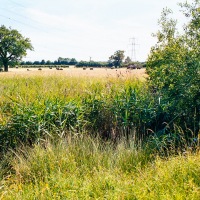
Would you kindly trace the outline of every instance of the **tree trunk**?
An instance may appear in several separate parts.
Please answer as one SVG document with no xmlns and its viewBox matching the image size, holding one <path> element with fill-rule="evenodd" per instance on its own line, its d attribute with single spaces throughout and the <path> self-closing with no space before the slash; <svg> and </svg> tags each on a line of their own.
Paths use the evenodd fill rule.
<svg viewBox="0 0 200 200">
<path fill-rule="evenodd" d="M 7 61 L 3 61 L 4 69 L 5 72 L 8 72 L 8 62 Z"/>
</svg>

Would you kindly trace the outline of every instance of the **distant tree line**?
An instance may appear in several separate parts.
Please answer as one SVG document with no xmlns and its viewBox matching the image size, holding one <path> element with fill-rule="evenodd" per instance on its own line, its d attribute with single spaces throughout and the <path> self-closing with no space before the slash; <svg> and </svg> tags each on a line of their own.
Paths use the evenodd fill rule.
<svg viewBox="0 0 200 200">
<path fill-rule="evenodd" d="M 24 65 L 75 65 L 79 62 L 74 58 L 63 58 L 59 57 L 58 60 L 52 61 L 49 60 L 45 61 L 44 59 L 40 61 L 23 61 L 19 64 L 23 66 Z"/>
<path fill-rule="evenodd" d="M 4 71 L 7 72 L 9 67 L 14 67 L 20 65 L 25 68 L 26 67 L 30 67 L 32 68 L 37 67 L 41 68 L 43 67 L 47 67 L 51 68 L 55 66 L 56 67 L 69 67 L 69 65 L 73 65 L 77 67 L 106 67 L 115 68 L 126 67 L 132 69 L 139 69 L 144 66 L 140 64 L 142 63 L 137 63 L 137 65 L 131 61 L 131 60 L 128 56 L 125 60 L 124 50 L 117 50 L 114 54 L 109 57 L 108 61 L 103 62 L 101 61 L 92 61 L 94 60 L 86 61 L 79 61 L 79 62 L 74 58 L 65 58 L 59 57 L 57 60 L 53 61 L 47 60 L 46 62 L 44 59 L 40 61 L 22 61 L 22 57 L 27 55 L 27 50 L 33 50 L 33 48 L 29 38 L 26 38 L 21 35 L 17 30 L 9 28 L 7 28 L 3 25 L 1 26 L 0 27 L 0 71 Z"/>
<path fill-rule="evenodd" d="M 102 62 L 98 61 L 100 62 L 96 61 L 81 61 L 77 63 L 76 66 L 77 67 L 107 67 L 108 65 L 108 63 L 106 62 Z"/>
<path fill-rule="evenodd" d="M 69 59 L 71 58 L 58 58 L 58 60 L 52 61 L 48 60 L 48 61 L 43 60 L 41 61 L 33 61 L 35 62 L 27 61 L 23 61 L 19 64 L 22 66 L 27 66 L 27 65 L 31 66 L 35 67 L 34 66 L 38 67 L 39 66 L 49 66 L 66 65 L 73 65 L 77 67 L 108 67 L 109 65 L 109 63 L 108 62 L 94 61 L 80 61 L 78 62 L 75 58 Z"/>
<path fill-rule="evenodd" d="M 77 67 L 105 67 L 112 68 L 129 67 L 129 65 L 135 65 L 143 67 L 145 67 L 145 62 L 133 62 L 128 56 L 125 60 L 124 57 L 124 51 L 118 50 L 120 51 L 117 51 L 110 57 L 108 61 L 95 61 L 91 60 L 89 61 L 84 61 L 82 60 L 78 62 L 75 58 L 65 58 L 59 57 L 57 60 L 53 61 L 47 60 L 46 62 L 44 59 L 40 61 L 23 61 L 19 64 L 23 67 L 24 66 L 38 67 L 47 66 L 54 66 L 63 65 L 61 66 L 73 65 Z"/>
</svg>

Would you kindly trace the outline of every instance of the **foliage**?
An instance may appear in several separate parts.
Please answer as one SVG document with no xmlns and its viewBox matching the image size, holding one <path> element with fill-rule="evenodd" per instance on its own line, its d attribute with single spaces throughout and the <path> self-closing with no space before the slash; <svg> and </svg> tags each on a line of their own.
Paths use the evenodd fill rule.
<svg viewBox="0 0 200 200">
<path fill-rule="evenodd" d="M 124 52 L 123 50 L 119 50 L 117 51 L 112 55 L 110 57 L 108 63 L 109 61 L 110 65 L 117 67 L 121 67 L 124 57 L 125 57 Z"/>
<path fill-rule="evenodd" d="M 79 62 L 74 58 L 63 58 L 59 57 L 58 60 L 54 61 L 46 60 L 48 61 L 43 60 L 39 61 L 33 61 L 35 62 L 29 61 L 23 61 L 19 64 L 23 65 L 21 66 L 26 65 L 75 65 Z"/>
<path fill-rule="evenodd" d="M 92 61 L 81 61 L 76 64 L 76 67 L 104 67 L 108 64 L 106 62 L 102 62 L 98 61 L 100 62 L 94 61 L 90 60 Z"/>
<path fill-rule="evenodd" d="M 78 63 L 76 59 L 74 58 L 69 59 L 71 58 L 63 58 L 59 57 L 58 59 L 58 63 L 56 64 L 67 65 L 76 65 Z"/>
<path fill-rule="evenodd" d="M 124 62 L 126 64 L 128 64 L 132 62 L 131 58 L 128 56 L 127 56 Z"/>
<path fill-rule="evenodd" d="M 157 44 L 152 48 L 147 64 L 147 72 L 149 76 L 149 82 L 153 92 L 159 100 L 163 115 L 165 113 L 166 124 L 171 127 L 174 123 L 179 124 L 187 133 L 189 129 L 196 135 L 198 134 L 200 121 L 200 80 L 199 35 L 199 30 L 197 21 L 199 21 L 199 8 L 200 4 L 198 0 L 195 0 L 193 4 L 181 4 L 182 8 L 185 9 L 184 14 L 188 17 L 188 22 L 184 27 L 184 34 L 179 34 L 176 29 L 176 21 L 168 16 L 173 12 L 168 9 L 164 9 L 159 22 L 161 29 L 155 35 L 157 38 Z"/>
<path fill-rule="evenodd" d="M 35 62 L 27 61 L 23 61 L 19 64 L 23 67 L 25 66 L 38 67 L 40 65 L 44 66 L 49 66 L 64 65 L 62 66 L 75 65 L 77 67 L 105 67 L 109 64 L 107 62 L 93 61 L 79 61 L 79 62 L 74 58 L 63 58 L 59 57 L 58 60 L 54 61 L 54 62 L 49 60 L 47 61 L 44 60 L 40 61 L 33 61 Z"/>
<path fill-rule="evenodd" d="M 9 77 L 1 79 L 2 92 L 0 114 L 1 118 L 0 129 L 0 149 L 11 147 L 13 148 L 17 146 L 22 142 L 32 144 L 36 140 L 51 135 L 59 135 L 66 131 L 86 131 L 92 134 L 98 133 L 103 137 L 112 138 L 121 137 L 137 130 L 141 135 L 145 133 L 144 124 L 148 124 L 154 116 L 154 109 L 151 109 L 152 99 L 139 91 L 145 87 L 145 83 L 132 79 L 100 79 L 96 78 L 92 79 L 84 78 L 68 78 L 60 76 L 40 77 L 35 76 L 31 78 L 27 77 L 19 77 L 14 79 Z"/>
<path fill-rule="evenodd" d="M 17 30 L 9 28 L 6 28 L 6 27 L 2 25 L 0 28 L 0 59 L 4 66 L 4 71 L 8 71 L 8 65 L 12 65 L 18 61 L 19 61 L 23 58 L 22 57 L 26 55 L 26 51 L 29 50 L 33 50 L 33 48 L 31 44 L 29 39 L 22 36 Z"/>
<path fill-rule="evenodd" d="M 160 103 L 156 95 L 152 95 L 151 91 L 148 91 L 148 85 L 144 81 L 129 77 L 108 78 L 68 77 L 62 75 L 36 76 L 28 77 L 19 75 L 14 77 L 10 76 L 1 77 L 0 82 L 0 87 L 1 93 L 0 100 L 0 151 L 6 151 L 10 148 L 15 148 L 21 144 L 27 144 L 31 145 L 36 141 L 49 137 L 58 138 L 65 135 L 68 131 L 75 133 L 81 133 L 93 135 L 98 135 L 103 138 L 115 141 L 124 137 L 128 138 L 133 138 L 135 142 L 143 142 L 155 132 L 158 136 L 158 142 L 163 140 L 161 136 L 164 133 L 170 132 L 168 140 L 175 141 L 172 133 L 176 135 L 190 133 L 191 140 L 196 139 L 196 135 L 191 135 L 192 131 L 185 131 L 174 128 L 174 122 L 169 128 L 168 124 L 163 123 L 171 118 L 170 113 L 166 113 L 165 106 L 162 101 Z M 182 125 L 182 122 L 175 124 L 178 126 Z M 188 144 L 191 144 L 189 139 Z"/>
</svg>

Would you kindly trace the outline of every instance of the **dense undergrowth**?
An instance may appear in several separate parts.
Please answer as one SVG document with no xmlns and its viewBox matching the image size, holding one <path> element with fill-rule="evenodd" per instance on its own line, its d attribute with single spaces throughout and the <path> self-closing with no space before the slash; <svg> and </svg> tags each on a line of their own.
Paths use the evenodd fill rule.
<svg viewBox="0 0 200 200">
<path fill-rule="evenodd" d="M 181 123 L 178 117 L 171 116 L 169 106 L 160 100 L 158 95 L 149 89 L 146 81 L 130 78 L 119 77 L 115 78 L 71 78 L 63 76 L 53 76 L 43 77 L 39 76 L 29 77 L 18 76 L 10 78 L 5 76 L 0 79 L 1 102 L 0 100 L 0 117 L 0 199 L 200 199 L 200 189 L 199 142 L 196 117 L 190 120 L 194 123 L 188 123 L 188 119 Z"/>
<path fill-rule="evenodd" d="M 5 155 L 0 164 L 0 199 L 25 199 L 29 200 L 34 199 L 153 199 L 171 200 L 174 199 L 191 199 L 195 200 L 200 198 L 200 155 L 198 151 L 192 154 L 189 150 L 183 155 L 179 155 L 162 158 L 157 154 L 147 147 L 143 148 L 136 146 L 132 140 L 128 142 L 125 138 L 114 145 L 110 142 L 106 142 L 98 138 L 89 137 L 85 135 L 70 135 L 66 138 L 55 141 L 44 140 L 32 147 L 22 147 Z"/>
<path fill-rule="evenodd" d="M 122 133 L 127 135 L 131 132 L 141 132 L 143 135 L 146 131 L 144 125 L 147 127 L 151 122 L 151 118 L 155 117 L 155 110 L 152 105 L 152 100 L 141 90 L 146 90 L 146 83 L 133 79 L 94 79 L 87 80 L 86 78 L 69 78 L 52 76 L 52 77 L 17 78 L 15 80 L 7 78 L 1 81 L 1 122 L 0 133 L 1 149 L 9 147 L 15 147 L 18 142 L 27 142 L 31 143 L 40 138 L 47 135 L 61 135 L 67 131 L 78 132 L 82 131 L 97 133 L 106 138 L 117 137 Z"/>
<path fill-rule="evenodd" d="M 2 76 L 0 80 L 0 199 L 171 199 L 200 199 L 200 156 L 199 152 L 200 130 L 200 74 L 199 33 L 200 0 L 195 0 L 190 3 L 186 2 L 180 5 L 187 22 L 183 27 L 183 34 L 178 33 L 176 25 L 177 21 L 170 18 L 171 10 L 167 8 L 163 10 L 159 23 L 161 29 L 155 34 L 157 42 L 150 52 L 147 62 L 148 81 L 144 81 L 131 77 L 118 76 L 118 78 L 94 78 L 82 77 L 76 78 L 61 76 L 35 76 L 29 77 L 17 76 L 13 77 Z"/>
<path fill-rule="evenodd" d="M 42 138 L 51 137 L 62 137 L 66 132 L 81 133 L 89 133 L 93 135 L 98 135 L 102 138 L 116 140 L 122 137 L 133 138 L 139 142 L 144 141 L 151 136 L 161 138 L 166 142 L 177 142 L 180 147 L 181 142 L 197 143 L 198 125 L 198 119 L 194 117 L 189 119 L 185 115 L 185 121 L 180 121 L 179 117 L 171 114 L 175 112 L 168 104 L 168 102 L 163 102 L 158 95 L 153 93 L 148 87 L 145 81 L 140 80 L 133 78 L 105 78 L 67 78 L 63 76 L 55 76 L 43 77 L 39 76 L 31 77 L 18 77 L 10 78 L 5 76 L 1 78 L 0 83 L 1 98 L 0 105 L 0 150 L 5 151 L 9 148 L 15 148 L 21 143 L 30 145 Z"/>
</svg>

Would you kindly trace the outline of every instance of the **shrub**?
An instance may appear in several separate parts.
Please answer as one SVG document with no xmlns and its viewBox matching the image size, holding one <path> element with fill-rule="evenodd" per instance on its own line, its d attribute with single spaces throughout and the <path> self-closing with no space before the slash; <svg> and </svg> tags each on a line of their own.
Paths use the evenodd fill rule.
<svg viewBox="0 0 200 200">
<path fill-rule="evenodd" d="M 194 136 L 188 133 L 192 131 L 196 138 L 200 128 L 200 99 L 198 98 L 200 95 L 200 79 L 199 72 L 200 74 L 199 53 L 197 53 L 199 46 L 194 45 L 199 43 L 199 33 L 197 29 L 197 23 L 195 28 L 194 20 L 199 19 L 199 10 L 198 12 L 199 1 L 195 1 L 195 4 L 182 4 L 182 7 L 186 8 L 185 16 L 190 16 L 189 23 L 184 27 L 185 33 L 182 35 L 176 33 L 176 21 L 168 17 L 171 12 L 169 9 L 164 10 L 160 20 L 161 30 L 156 34 L 158 41 L 156 45 L 151 49 L 151 53 L 148 59 L 147 66 L 147 72 L 149 76 L 149 82 L 150 86 L 154 92 L 154 94 L 159 101 L 160 107 L 162 111 L 162 115 L 165 119 L 165 123 L 173 129 L 173 125 L 174 123 L 183 129 L 188 138 L 192 137 Z"/>
</svg>

